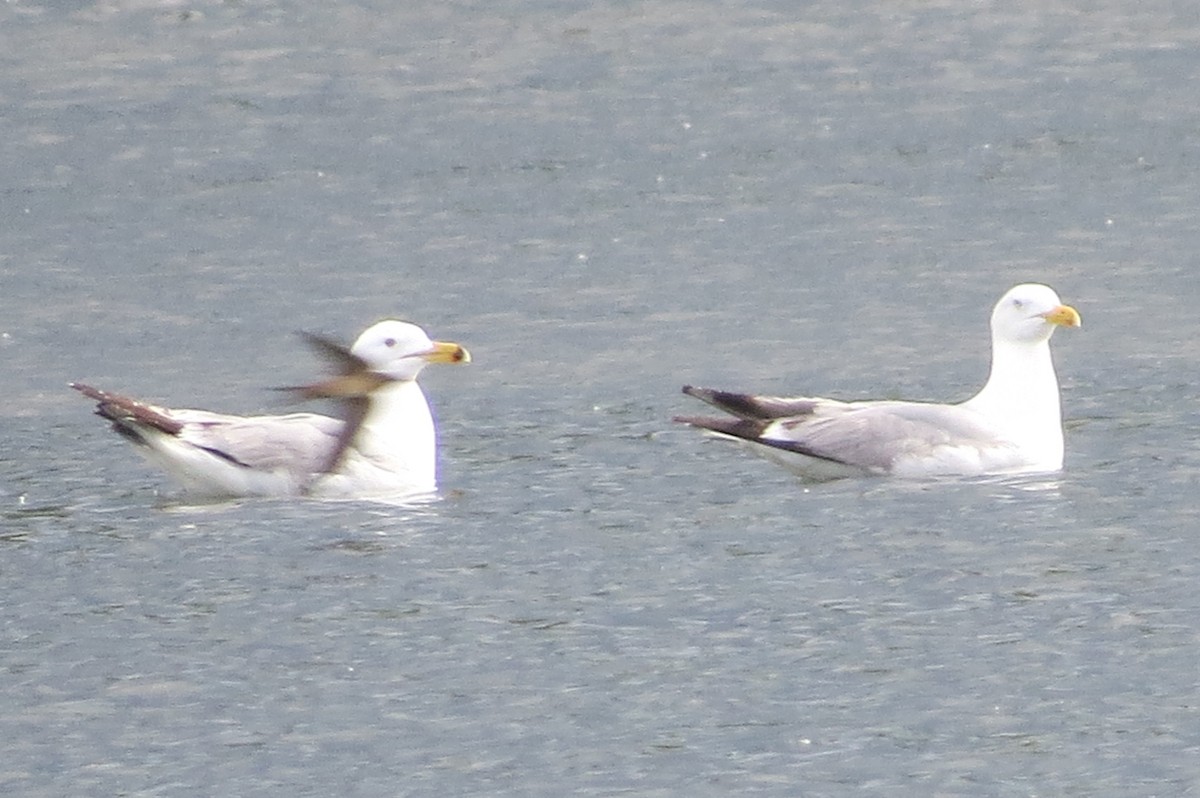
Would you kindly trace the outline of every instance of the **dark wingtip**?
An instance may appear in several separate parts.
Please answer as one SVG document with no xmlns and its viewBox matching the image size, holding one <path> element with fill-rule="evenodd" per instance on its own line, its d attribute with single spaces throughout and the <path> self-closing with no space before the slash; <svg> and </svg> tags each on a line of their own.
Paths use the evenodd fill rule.
<svg viewBox="0 0 1200 798">
<path fill-rule="evenodd" d="M 101 401 L 104 393 L 87 384 L 78 382 L 71 382 L 67 384 L 71 388 L 80 392 L 89 398 L 97 401 Z"/>
<path fill-rule="evenodd" d="M 765 422 L 735 418 L 718 418 L 699 416 L 675 416 L 673 421 L 711 432 L 752 441 L 757 441 L 766 426 Z"/>
<path fill-rule="evenodd" d="M 124 435 L 128 431 L 124 428 L 126 424 L 132 422 L 149 426 L 171 435 L 177 435 L 183 428 L 183 423 L 156 408 L 134 399 L 98 389 L 86 384 L 73 382 L 68 385 L 97 403 L 96 414 L 113 422 L 116 429 Z"/>
</svg>

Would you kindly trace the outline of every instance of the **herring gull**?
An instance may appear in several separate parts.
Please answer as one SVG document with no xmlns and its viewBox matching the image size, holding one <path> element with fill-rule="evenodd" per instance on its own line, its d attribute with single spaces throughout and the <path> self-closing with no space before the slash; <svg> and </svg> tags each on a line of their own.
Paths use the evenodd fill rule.
<svg viewBox="0 0 1200 798">
<path fill-rule="evenodd" d="M 432 341 L 420 327 L 403 321 L 383 320 L 363 332 L 350 349 L 316 335 L 304 334 L 315 350 L 337 367 L 338 375 L 317 384 L 284 389 L 308 398 L 332 398 L 342 404 L 342 419 L 312 413 L 254 416 L 225 415 L 201 410 L 162 408 L 75 382 L 70 385 L 98 403 L 96 413 L 112 422 L 114 430 L 135 443 L 147 458 L 165 470 L 189 495 L 208 498 L 305 495 L 328 497 L 402 497 L 430 493 L 436 489 L 436 436 L 428 404 L 415 378 L 428 363 L 469 363 L 469 352 L 458 344 Z"/>
<path fill-rule="evenodd" d="M 678 417 L 674 420 L 740 441 L 806 479 L 821 480 L 870 475 L 892 475 L 908 477 L 1056 472 L 1063 467 L 1064 447 L 1059 388 L 1048 343 L 1056 326 L 1077 327 L 1081 322 L 1077 310 L 1064 304 L 1052 289 L 1042 284 L 1021 284 L 1009 290 L 994 307 L 991 317 L 992 358 L 989 378 L 978 394 L 959 404 L 900 401 L 840 401 L 826 398 L 761 396 L 684 386 L 683 391 L 730 414 L 733 418 Z"/>
</svg>

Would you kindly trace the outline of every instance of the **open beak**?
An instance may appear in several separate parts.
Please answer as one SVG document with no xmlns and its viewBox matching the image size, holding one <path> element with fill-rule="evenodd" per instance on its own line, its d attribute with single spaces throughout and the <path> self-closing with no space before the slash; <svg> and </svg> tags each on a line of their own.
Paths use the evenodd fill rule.
<svg viewBox="0 0 1200 798">
<path fill-rule="evenodd" d="M 1066 327 L 1077 327 L 1081 326 L 1081 318 L 1079 313 L 1073 307 L 1066 305 L 1060 305 L 1042 315 L 1050 323 Z"/>
<path fill-rule="evenodd" d="M 419 357 L 430 363 L 447 364 L 465 364 L 471 362 L 471 356 L 465 348 L 456 343 L 435 341 L 431 349 Z"/>
</svg>

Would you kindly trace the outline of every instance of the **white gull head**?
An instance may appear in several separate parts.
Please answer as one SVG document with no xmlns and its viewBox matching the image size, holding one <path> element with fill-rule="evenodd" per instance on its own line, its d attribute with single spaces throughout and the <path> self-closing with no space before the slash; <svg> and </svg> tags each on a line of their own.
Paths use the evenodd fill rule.
<svg viewBox="0 0 1200 798">
<path fill-rule="evenodd" d="M 457 344 L 432 341 L 420 327 L 407 322 L 396 320 L 385 320 L 375 324 L 360 335 L 351 348 L 351 353 L 364 361 L 370 370 L 395 381 L 413 381 L 428 363 L 465 363 L 470 361 L 470 356 L 466 349 Z"/>
<path fill-rule="evenodd" d="M 1056 292 L 1044 284 L 1026 283 L 1014 287 L 1004 294 L 993 309 L 991 320 L 991 328 L 994 341 L 1007 343 L 1037 345 L 1048 340 L 1057 326 L 1080 327 L 1080 315 L 1073 309 L 1063 304 Z"/>
</svg>

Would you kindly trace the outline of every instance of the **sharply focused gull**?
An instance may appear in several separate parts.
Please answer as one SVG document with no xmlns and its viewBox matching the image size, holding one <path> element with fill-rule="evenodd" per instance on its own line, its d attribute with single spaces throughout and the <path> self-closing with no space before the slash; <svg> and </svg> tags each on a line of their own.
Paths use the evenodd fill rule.
<svg viewBox="0 0 1200 798">
<path fill-rule="evenodd" d="M 467 363 L 471 356 L 458 344 L 432 341 L 416 324 L 386 319 L 365 330 L 349 350 L 315 334 L 304 336 L 318 352 L 337 366 L 339 374 L 321 383 L 288 389 L 306 398 L 338 399 L 344 411 L 341 419 L 310 413 L 264 416 L 234 416 L 199 410 L 162 408 L 74 382 L 71 386 L 97 402 L 97 414 L 111 421 L 114 429 L 163 469 L 191 495 L 216 498 L 227 497 L 309 495 L 329 497 L 404 497 L 435 491 L 436 438 L 431 413 L 416 378 L 428 363 Z"/>
<path fill-rule="evenodd" d="M 1053 472 L 1063 467 L 1064 445 L 1058 384 L 1048 343 L 1056 326 L 1079 327 L 1079 312 L 1063 303 L 1051 288 L 1038 284 L 1021 284 L 1008 291 L 995 306 L 991 318 L 992 358 L 989 379 L 974 397 L 957 405 L 904 401 L 839 401 L 827 398 L 758 396 L 684 386 L 684 392 L 731 414 L 733 418 L 677 417 L 678 421 L 740 441 L 805 478 L 815 480 L 867 475 L 928 476 Z"/>
</svg>

